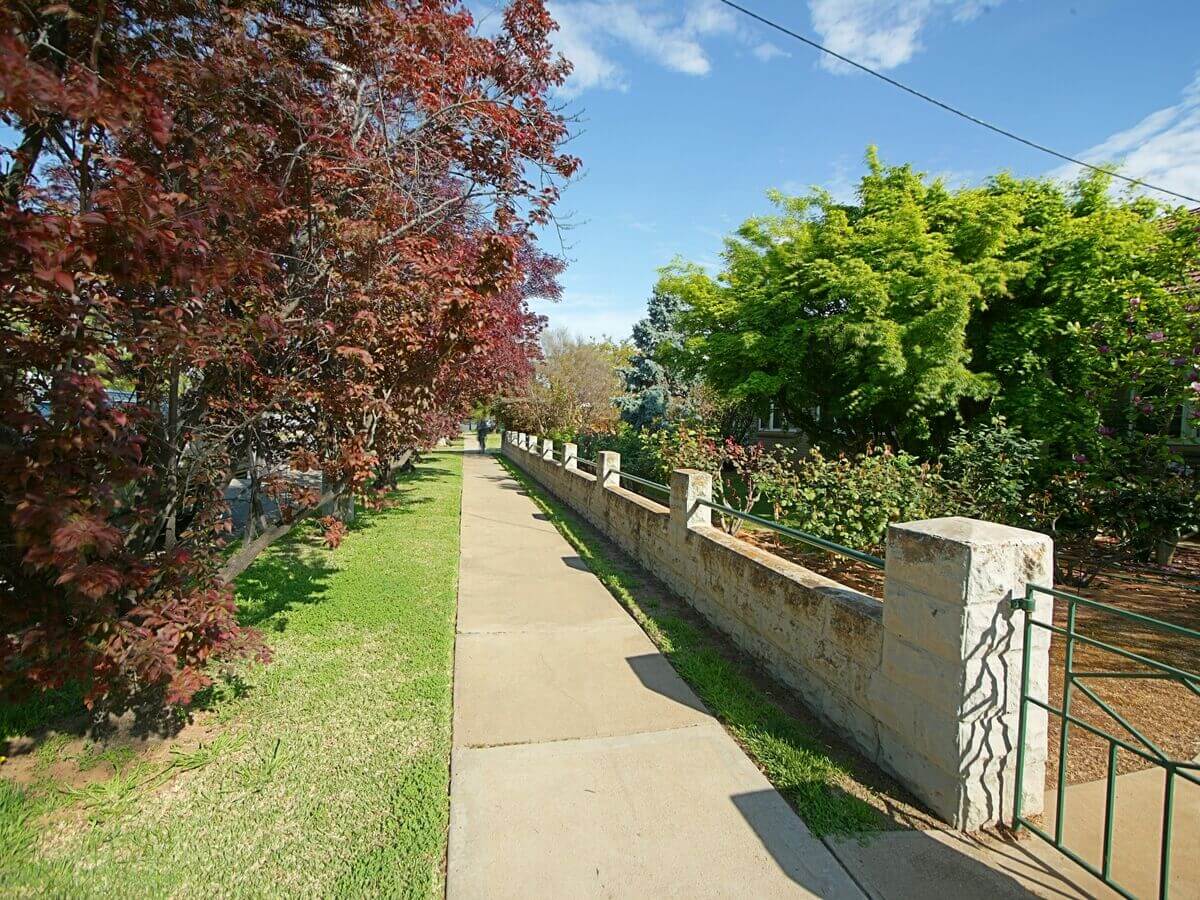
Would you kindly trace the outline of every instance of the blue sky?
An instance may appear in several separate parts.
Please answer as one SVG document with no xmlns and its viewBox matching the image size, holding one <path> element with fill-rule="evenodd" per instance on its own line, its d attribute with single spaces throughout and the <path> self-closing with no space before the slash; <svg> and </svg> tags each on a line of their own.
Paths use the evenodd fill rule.
<svg viewBox="0 0 1200 900">
<path fill-rule="evenodd" d="M 974 182 L 1004 168 L 1018 175 L 1070 175 L 1054 160 L 944 113 L 862 74 L 844 71 L 812 50 L 708 0 L 550 0 L 561 27 L 556 44 L 577 66 L 562 98 L 580 119 L 571 148 L 584 162 L 583 176 L 567 188 L 562 204 L 568 266 L 561 303 L 536 305 L 552 324 L 581 334 L 624 338 L 643 310 L 658 268 L 676 256 L 717 266 L 723 239 L 745 217 L 769 210 L 764 194 L 771 187 L 799 193 L 816 184 L 850 197 L 867 144 L 877 144 L 885 162 L 907 162 L 959 182 Z M 1124 171 L 1200 197 L 1200 3 L 1187 0 L 743 0 L 743 5 L 977 115 L 1065 152 L 1095 161 L 1124 160 Z M 560 250 L 557 235 L 545 235 L 549 249 Z"/>
</svg>

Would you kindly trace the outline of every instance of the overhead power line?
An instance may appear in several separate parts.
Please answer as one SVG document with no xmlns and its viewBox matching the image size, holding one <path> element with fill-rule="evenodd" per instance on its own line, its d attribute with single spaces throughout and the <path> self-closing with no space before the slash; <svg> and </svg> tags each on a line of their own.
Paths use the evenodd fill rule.
<svg viewBox="0 0 1200 900">
<path fill-rule="evenodd" d="M 1200 204 L 1200 198 L 1194 197 L 1101 167 L 1061 152 L 986 121 L 918 90 L 866 65 L 849 58 L 803 35 L 729 0 L 719 0 L 726 6 L 773 29 L 874 77 L 890 85 L 959 117 L 1026 146 L 1093 171 L 1113 177 L 1133 185 L 1157 191 L 1191 203 Z"/>
</svg>

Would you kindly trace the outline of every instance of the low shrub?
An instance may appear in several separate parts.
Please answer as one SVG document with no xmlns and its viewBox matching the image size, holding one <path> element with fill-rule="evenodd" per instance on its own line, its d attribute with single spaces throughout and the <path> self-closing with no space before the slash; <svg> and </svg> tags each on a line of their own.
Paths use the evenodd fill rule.
<svg viewBox="0 0 1200 900">
<path fill-rule="evenodd" d="M 1040 447 L 1039 442 L 1024 437 L 1019 429 L 1008 424 L 1003 417 L 997 416 L 985 424 L 959 430 L 951 438 L 947 449 L 940 459 L 941 475 L 947 490 L 947 502 L 957 513 L 982 519 L 1013 524 L 1030 522 L 1028 499 L 1033 483 L 1033 470 L 1038 465 Z"/>
<path fill-rule="evenodd" d="M 775 499 L 787 524 L 827 539 L 859 550 L 878 551 L 883 547 L 888 524 L 932 517 L 942 512 L 946 501 L 946 486 L 937 468 L 912 455 L 883 446 L 870 448 L 862 454 L 828 458 L 815 447 L 797 465 L 793 484 Z"/>
<path fill-rule="evenodd" d="M 1056 474 L 1045 487 L 1031 496 L 1029 505 L 1035 515 L 1033 526 L 1053 536 L 1060 552 L 1065 549 L 1080 557 L 1094 555 L 1096 539 L 1103 536 L 1113 540 L 1113 553 L 1122 561 L 1148 561 L 1163 547 L 1173 545 L 1180 535 L 1200 528 L 1195 473 L 1155 439 L 1138 435 L 1110 443 L 1104 458 L 1095 461 L 1080 457 L 1075 468 Z M 1076 583 L 1086 581 L 1089 574 L 1061 564 L 1059 573 Z"/>
<path fill-rule="evenodd" d="M 630 474 L 649 479 L 656 478 L 660 474 L 659 457 L 653 444 L 651 432 L 634 429 L 623 421 L 612 428 L 595 431 L 584 431 L 562 439 L 577 443 L 579 457 L 595 461 L 600 451 L 614 451 L 621 455 L 621 469 Z"/>
<path fill-rule="evenodd" d="M 665 481 L 675 468 L 689 468 L 707 472 L 713 476 L 713 500 L 749 514 L 762 499 L 771 502 L 777 512 L 780 508 L 775 498 L 791 495 L 796 473 L 790 452 L 781 449 L 769 450 L 761 443 L 743 444 L 730 437 L 720 439 L 712 434 L 693 427 L 681 426 L 674 429 L 665 429 L 648 436 L 658 465 L 658 477 Z M 744 523 L 739 517 L 718 514 L 718 522 L 727 533 L 736 534 Z"/>
</svg>

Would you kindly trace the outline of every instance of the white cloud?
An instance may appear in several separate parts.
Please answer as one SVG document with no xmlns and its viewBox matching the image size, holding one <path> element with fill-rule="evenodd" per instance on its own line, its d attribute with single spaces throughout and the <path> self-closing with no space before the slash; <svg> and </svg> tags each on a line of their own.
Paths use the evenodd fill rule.
<svg viewBox="0 0 1200 900">
<path fill-rule="evenodd" d="M 629 50 L 669 70 L 693 76 L 702 76 L 711 72 L 712 64 L 703 42 L 705 38 L 732 37 L 747 44 L 752 37 L 729 9 L 712 0 L 689 0 L 680 6 L 644 0 L 552 0 L 547 6 L 560 28 L 553 38 L 556 49 L 574 64 L 574 69 L 562 92 L 565 97 L 573 97 L 591 88 L 628 90 L 629 84 L 625 71 L 613 56 L 622 50 Z M 763 61 L 783 51 L 763 49 L 772 45 L 760 43 L 751 51 Z"/>
<path fill-rule="evenodd" d="M 936 19 L 947 16 L 957 22 L 969 21 L 988 9 L 998 5 L 1003 0 L 808 0 L 813 27 L 821 42 L 832 50 L 865 65 L 880 69 L 891 69 L 908 61 L 921 49 L 920 34 Z M 843 73 L 853 71 L 849 66 L 822 53 L 821 65 L 832 72 Z"/>
<path fill-rule="evenodd" d="M 786 56 L 790 55 L 774 44 L 770 42 L 761 42 L 753 47 L 751 51 L 756 58 L 763 62 L 767 62 L 777 57 Z"/>
<path fill-rule="evenodd" d="M 1116 164 L 1121 174 L 1147 181 L 1190 196 L 1200 196 L 1200 72 L 1183 91 L 1179 102 L 1151 113 L 1131 127 L 1112 135 L 1104 141 L 1076 156 L 1095 165 Z M 1068 164 L 1051 171 L 1051 177 L 1070 180 L 1078 176 L 1081 168 L 1073 164 Z M 1148 195 L 1174 202 L 1171 197 L 1146 189 Z"/>
<path fill-rule="evenodd" d="M 575 96 L 587 89 L 595 87 L 623 90 L 628 89 L 620 67 L 594 47 L 590 40 L 589 25 L 585 17 L 577 15 L 573 7 L 559 8 L 557 4 L 550 7 L 559 27 L 554 36 L 555 48 L 573 63 L 573 71 L 563 90 L 565 96 Z"/>
</svg>

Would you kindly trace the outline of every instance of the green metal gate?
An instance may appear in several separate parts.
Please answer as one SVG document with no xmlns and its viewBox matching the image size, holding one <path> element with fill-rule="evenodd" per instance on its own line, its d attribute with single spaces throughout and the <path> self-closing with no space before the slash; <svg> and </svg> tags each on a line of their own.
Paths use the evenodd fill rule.
<svg viewBox="0 0 1200 900">
<path fill-rule="evenodd" d="M 1171 855 L 1176 779 L 1181 778 L 1200 786 L 1200 763 L 1173 759 L 1094 691 L 1087 682 L 1093 679 L 1166 679 L 1178 682 L 1200 697 L 1200 675 L 1078 632 L 1076 614 L 1081 606 L 1196 642 L 1200 650 L 1200 632 L 1052 588 L 1030 585 L 1024 597 L 1013 599 L 1013 607 L 1025 612 L 1014 825 L 1018 829 L 1024 828 L 1043 839 L 1125 897 L 1136 896 L 1112 878 L 1112 859 L 1118 748 L 1125 750 L 1165 770 L 1158 885 L 1158 896 L 1165 899 L 1169 894 Z M 1101 860 L 1098 868 L 1064 845 L 1063 841 L 1066 788 L 1067 757 L 1071 725 L 1108 741 L 1107 782 Z M 1059 721 L 1057 801 L 1053 835 L 1021 815 L 1027 719 L 1030 704 L 1040 707 Z M 1034 628 L 1042 628 L 1065 640 L 1062 709 L 1029 694 L 1029 653 Z M 1074 652 L 1077 644 L 1085 644 L 1116 655 L 1143 668 L 1135 671 L 1081 670 L 1074 667 Z M 1072 715 L 1072 697 L 1077 691 L 1101 709 L 1128 737 L 1118 736 Z M 1047 595 L 1066 603 L 1066 628 L 1033 618 L 1037 594 Z"/>
</svg>

